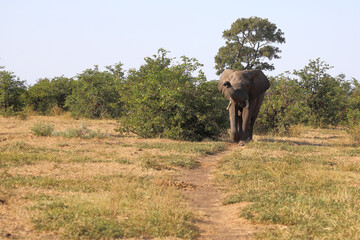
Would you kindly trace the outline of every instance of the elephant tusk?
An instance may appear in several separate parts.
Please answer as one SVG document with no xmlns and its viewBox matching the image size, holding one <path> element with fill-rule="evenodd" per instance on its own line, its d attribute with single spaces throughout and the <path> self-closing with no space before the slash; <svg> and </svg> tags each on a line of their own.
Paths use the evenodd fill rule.
<svg viewBox="0 0 360 240">
<path fill-rule="evenodd" d="M 231 101 L 229 101 L 229 103 L 226 109 L 226 110 L 230 110 L 229 109 L 231 105 Z"/>
<path fill-rule="evenodd" d="M 246 102 L 246 104 L 245 108 L 249 108 L 249 100 L 244 101 Z"/>
</svg>

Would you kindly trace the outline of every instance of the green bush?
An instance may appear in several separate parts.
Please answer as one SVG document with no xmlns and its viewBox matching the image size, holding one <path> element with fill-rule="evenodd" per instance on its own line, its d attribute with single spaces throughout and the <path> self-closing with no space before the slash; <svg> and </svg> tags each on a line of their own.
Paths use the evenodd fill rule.
<svg viewBox="0 0 360 240">
<path fill-rule="evenodd" d="M 266 132 L 284 133 L 288 133 L 291 125 L 301 124 L 305 123 L 314 126 L 318 126 L 322 127 L 331 125 L 334 126 L 341 124 L 347 124 L 351 126 L 360 120 L 360 86 L 357 80 L 353 79 L 353 84 L 346 80 L 344 75 L 333 77 L 327 73 L 332 67 L 319 59 L 314 60 L 310 60 L 309 64 L 302 69 L 293 71 L 293 77 L 291 78 L 289 73 L 279 75 L 271 79 L 271 86 L 267 93 L 258 118 L 255 129 Z"/>
<path fill-rule="evenodd" d="M 29 88 L 28 93 L 28 104 L 30 108 L 38 113 L 47 115 L 51 114 L 52 109 L 59 108 L 62 110 L 69 110 L 65 105 L 65 101 L 68 96 L 71 95 L 74 84 L 74 80 L 70 78 L 60 77 L 55 77 L 52 79 L 48 79 L 46 78 L 38 80 L 38 82 Z"/>
<path fill-rule="evenodd" d="M 318 58 L 315 60 L 310 60 L 309 64 L 302 69 L 298 70 L 299 71 L 294 70 L 294 74 L 299 78 L 299 82 L 302 89 L 302 93 L 310 110 L 309 120 L 310 124 L 317 126 L 337 125 L 346 120 L 346 109 L 348 108 L 349 92 L 351 88 L 349 82 L 345 80 L 345 75 L 340 75 L 333 78 L 328 72 L 332 67 Z"/>
<path fill-rule="evenodd" d="M 360 84 L 358 80 L 354 79 L 353 79 L 352 83 L 353 87 L 350 92 L 349 97 L 349 105 L 347 109 L 346 110 L 346 123 L 351 126 L 355 125 L 360 122 Z"/>
<path fill-rule="evenodd" d="M 131 131 L 143 137 L 164 137 L 173 139 L 192 140 L 201 140 L 207 138 L 216 138 L 224 132 L 228 123 L 226 111 L 226 102 L 217 90 L 216 81 L 207 82 L 203 73 L 197 69 L 202 66 L 196 59 L 190 59 L 184 56 L 182 58 L 182 62 L 174 64 L 173 60 L 165 56 L 168 52 L 161 48 L 156 56 L 145 58 L 146 64 L 141 66 L 139 70 L 131 69 L 124 87 L 122 98 L 126 112 L 121 119 L 121 131 Z"/>
<path fill-rule="evenodd" d="M 265 98 L 258 117 L 255 128 L 258 132 L 276 133 L 285 134 L 289 133 L 291 125 L 294 125 L 307 122 L 310 111 L 303 94 L 301 87 L 296 79 L 292 79 L 285 75 L 280 75 L 270 79 L 271 85 L 270 89 L 266 93 Z"/>
<path fill-rule="evenodd" d="M 105 117 L 115 118 L 121 116 L 122 104 L 120 101 L 120 89 L 121 85 L 124 80 L 124 75 L 121 62 L 119 64 L 112 66 L 108 66 L 106 71 L 100 71 L 97 65 L 92 69 L 88 69 L 78 75 L 71 95 L 67 97 L 65 106 L 68 107 L 74 117 L 97 118 L 107 118 Z"/>
<path fill-rule="evenodd" d="M 22 110 L 26 103 L 26 88 L 25 81 L 20 80 L 11 72 L 4 70 L 3 71 L 4 67 L 0 66 L 0 114 L 5 115 L 13 115 L 14 113 Z"/>
</svg>

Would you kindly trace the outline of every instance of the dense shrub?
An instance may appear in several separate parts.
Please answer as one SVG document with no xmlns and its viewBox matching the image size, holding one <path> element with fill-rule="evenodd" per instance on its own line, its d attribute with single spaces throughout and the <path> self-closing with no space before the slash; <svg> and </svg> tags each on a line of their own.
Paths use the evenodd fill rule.
<svg viewBox="0 0 360 240">
<path fill-rule="evenodd" d="M 145 58 L 145 63 L 139 70 L 131 69 L 129 73 L 122 97 L 126 109 L 126 113 L 121 119 L 122 131 L 131 131 L 143 137 L 164 137 L 173 139 L 194 140 L 201 140 L 205 138 L 215 138 L 225 131 L 227 123 L 227 115 L 225 111 L 226 103 L 217 91 L 216 82 L 207 82 L 203 73 L 197 69 L 202 66 L 196 59 L 190 59 L 183 56 L 181 63 L 173 63 L 173 59 L 166 57 L 167 51 L 160 49 L 157 56 Z"/>
<path fill-rule="evenodd" d="M 28 103 L 31 109 L 41 114 L 50 114 L 51 110 L 57 107 L 63 110 L 69 110 L 65 105 L 65 101 L 68 96 L 71 95 L 74 84 L 74 80 L 70 78 L 62 77 L 55 77 L 52 79 L 48 79 L 46 78 L 38 80 L 38 82 L 29 88 L 28 93 Z"/>
<path fill-rule="evenodd" d="M 294 74 L 299 78 L 299 82 L 303 92 L 304 97 L 308 106 L 309 106 L 310 110 L 309 120 L 311 124 L 316 126 L 337 125 L 346 119 L 346 111 L 348 104 L 350 85 L 349 81 L 345 81 L 345 75 L 340 75 L 337 77 L 332 77 L 328 72 L 332 67 L 319 59 L 314 60 L 310 60 L 309 64 L 299 71 L 294 70 Z"/>
<path fill-rule="evenodd" d="M 349 105 L 347 109 L 346 110 L 346 118 L 348 125 L 353 126 L 358 124 L 359 122 L 360 124 L 360 84 L 358 80 L 354 79 L 353 78 L 352 85 L 353 87 L 350 92 L 349 99 Z"/>
<path fill-rule="evenodd" d="M 319 59 L 312 60 L 302 69 L 293 71 L 292 78 L 289 72 L 279 75 L 271 79 L 271 86 L 267 93 L 257 121 L 257 129 L 261 131 L 287 133 L 291 125 L 295 124 L 304 123 L 309 125 L 322 127 L 331 125 L 334 126 L 341 124 L 348 124 L 353 125 L 360 120 L 360 88 L 358 82 L 354 78 L 353 83 L 345 80 L 345 75 L 340 75 L 336 77 L 332 77 L 327 71 L 332 68 L 327 64 Z"/>
<path fill-rule="evenodd" d="M 124 80 L 124 74 L 121 63 L 112 66 L 108 66 L 106 71 L 100 71 L 97 65 L 92 69 L 87 69 L 77 76 L 77 80 L 75 81 L 73 90 L 71 95 L 67 97 L 65 106 L 68 107 L 74 117 L 97 118 L 107 118 L 105 117 L 115 118 L 121 116 L 122 105 L 120 99 L 120 89 L 121 85 Z"/>
<path fill-rule="evenodd" d="M 280 75 L 276 77 L 270 78 L 271 86 L 267 92 L 257 120 L 255 129 L 261 132 L 288 133 L 291 125 L 307 122 L 310 111 L 310 109 L 307 105 L 306 100 L 304 97 L 303 91 L 298 81 L 289 77 L 288 75 Z"/>
<path fill-rule="evenodd" d="M 11 72 L 4 70 L 4 67 L 0 66 L 0 114 L 6 114 L 14 112 L 17 112 L 22 110 L 26 103 L 26 89 L 25 81 L 20 80 Z"/>
</svg>

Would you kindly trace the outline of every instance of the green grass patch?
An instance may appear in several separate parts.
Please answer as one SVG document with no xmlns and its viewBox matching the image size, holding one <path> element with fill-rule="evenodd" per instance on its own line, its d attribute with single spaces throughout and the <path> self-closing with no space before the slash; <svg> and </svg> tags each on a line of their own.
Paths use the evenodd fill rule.
<svg viewBox="0 0 360 240">
<path fill-rule="evenodd" d="M 36 149 L 38 150 L 32 150 L 26 151 L 28 150 L 15 151 L 17 150 L 0 152 L 0 165 L 1 167 L 12 166 L 17 166 L 34 164 L 38 162 L 44 161 L 55 162 L 60 162 L 61 160 L 58 155 L 53 152 L 47 152 L 40 149 Z"/>
<path fill-rule="evenodd" d="M 137 158 L 139 159 L 136 160 L 139 161 L 141 166 L 145 168 L 151 168 L 157 170 L 161 170 L 170 169 L 174 167 L 179 167 L 186 168 L 190 169 L 196 167 L 197 164 L 195 160 L 195 157 L 178 154 L 161 155 L 149 154 L 147 153 Z"/>
<path fill-rule="evenodd" d="M 35 135 L 40 136 L 59 136 L 67 138 L 80 138 L 84 139 L 99 138 L 104 138 L 108 137 L 108 135 L 100 132 L 100 130 L 94 131 L 88 128 L 87 124 L 82 123 L 79 128 L 70 128 L 63 131 L 54 131 L 54 127 L 51 124 L 41 121 L 37 123 L 31 128 L 31 130 Z"/>
<path fill-rule="evenodd" d="M 51 231 L 60 235 L 66 239 L 98 239 L 133 238 L 176 237 L 187 239 L 192 239 L 198 234 L 193 224 L 194 217 L 184 204 L 184 200 L 178 192 L 174 189 L 162 186 L 156 186 L 149 180 L 145 178 L 125 177 L 111 180 L 112 186 L 110 192 L 98 194 L 93 194 L 86 196 L 77 196 L 39 200 L 37 204 L 30 209 L 36 211 L 36 215 L 33 219 L 36 229 L 42 231 Z"/>
<path fill-rule="evenodd" d="M 263 232 L 256 236 L 260 239 L 360 239 L 360 191 L 359 184 L 360 178 L 355 174 L 359 171 L 360 163 L 341 162 L 328 156 L 314 155 L 294 155 L 294 146 L 282 149 L 288 153 L 281 157 L 270 157 L 265 154 L 266 150 L 273 150 L 275 146 L 263 150 L 264 142 L 251 143 L 247 147 L 259 149 L 253 156 L 243 155 L 241 150 L 234 151 L 234 154 L 222 160 L 217 178 L 231 193 L 226 199 L 224 203 L 229 204 L 240 202 L 251 202 L 248 206 L 242 209 L 241 216 L 251 220 L 256 223 L 277 224 L 287 227 L 279 227 L 275 230 Z M 284 143 L 273 143 L 282 146 Z M 301 150 L 303 146 L 296 146 Z"/>
<path fill-rule="evenodd" d="M 105 134 L 100 132 L 100 130 L 94 131 L 88 128 L 86 124 L 82 123 L 79 128 L 76 129 L 72 128 L 67 129 L 63 131 L 57 131 L 52 133 L 52 136 L 59 136 L 67 138 L 80 138 L 84 139 L 99 138 L 105 138 L 108 136 Z"/>
<path fill-rule="evenodd" d="M 348 149 L 346 152 L 347 155 L 352 157 L 359 156 L 360 156 L 360 148 L 350 148 L 352 149 Z"/>
<path fill-rule="evenodd" d="M 158 142 L 150 143 L 148 142 L 138 143 L 137 146 L 138 148 L 149 149 L 158 149 L 168 151 L 172 150 L 181 153 L 194 153 L 204 155 L 210 155 L 226 149 L 226 144 L 223 142 L 180 142 L 164 143 Z"/>
<path fill-rule="evenodd" d="M 1 167 L 12 166 L 17 166 L 27 164 L 32 164 L 32 163 L 41 161 L 44 157 L 43 155 L 36 153 L 32 153 L 14 152 L 1 152 L 0 155 L 0 160 L 1 158 L 0 165 Z"/>
<path fill-rule="evenodd" d="M 35 164 L 41 162 L 67 162 L 82 163 L 89 162 L 93 163 L 104 162 L 117 162 L 123 164 L 130 164 L 129 160 L 125 158 L 117 158 L 101 159 L 87 156 L 82 153 L 86 152 L 90 152 L 90 150 L 72 151 L 68 151 L 60 149 L 48 148 L 35 147 L 23 142 L 14 142 L 16 143 L 7 144 L 0 147 L 0 167 L 18 166 Z"/>
<path fill-rule="evenodd" d="M 38 188 L 49 189 L 64 192 L 78 192 L 91 193 L 99 191 L 109 191 L 111 187 L 111 181 L 122 177 L 122 175 L 118 175 L 100 176 L 88 179 L 59 179 L 48 177 L 28 175 L 17 175 L 13 176 L 5 174 L 2 174 L 0 180 L 1 186 L 8 189 L 12 189 L 26 186 L 38 189 Z"/>
<path fill-rule="evenodd" d="M 253 145 L 260 149 L 265 150 L 279 150 L 297 153 L 301 152 L 303 153 L 312 152 L 316 152 L 329 147 L 327 146 L 323 146 L 306 142 L 298 141 L 287 141 L 283 140 L 267 139 L 262 139 L 255 143 L 256 142 L 252 142 L 248 145 L 250 146 L 254 146 Z"/>
</svg>

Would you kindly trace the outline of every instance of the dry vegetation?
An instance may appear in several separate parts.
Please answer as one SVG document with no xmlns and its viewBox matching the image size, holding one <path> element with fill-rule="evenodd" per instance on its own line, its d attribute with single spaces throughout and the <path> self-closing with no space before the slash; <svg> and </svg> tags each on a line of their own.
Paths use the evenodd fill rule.
<svg viewBox="0 0 360 240">
<path fill-rule="evenodd" d="M 170 184 L 173 180 L 171 176 L 185 168 L 192 168 L 196 166 L 195 158 L 222 150 L 226 144 L 219 142 L 208 142 L 194 143 L 157 139 L 144 139 L 133 136 L 120 136 L 114 130 L 119 124 L 114 120 L 74 120 L 65 115 L 58 117 L 29 117 L 28 121 L 12 118 L 0 118 L 0 212 L 0 236 L 19 238 L 63 238 L 67 239 L 82 238 L 88 239 L 146 237 L 191 239 L 198 234 L 193 223 L 195 215 L 187 208 L 186 202 L 174 183 Z M 102 134 L 84 138 L 62 135 L 45 137 L 36 135 L 30 130 L 40 122 L 47 127 L 51 125 L 56 132 L 66 132 L 70 129 L 83 129 Z"/>
<path fill-rule="evenodd" d="M 243 203 L 248 203 L 246 207 L 242 208 L 240 216 L 250 220 L 254 223 L 269 224 L 269 229 L 255 235 L 259 239 L 360 239 L 360 148 L 355 146 L 346 131 L 339 129 L 309 129 L 305 127 L 297 137 L 275 137 L 263 136 L 259 137 L 245 148 L 233 151 L 232 155 L 222 159 L 218 166 L 217 181 L 227 192 L 227 197 L 224 204 Z"/>
<path fill-rule="evenodd" d="M 197 158 L 225 150 L 227 144 L 223 142 L 188 142 L 159 139 L 146 139 L 133 136 L 120 136 L 114 130 L 119 124 L 112 120 L 75 120 L 65 115 L 55 117 L 30 116 L 27 120 L 0 117 L 0 238 L 47 239 L 103 239 L 125 238 L 194 239 L 199 234 L 195 223 L 199 215 L 188 207 L 188 203 L 178 188 L 190 187 L 183 183 L 177 183 L 175 178 L 186 169 L 197 167 Z M 244 147 L 235 148 L 221 159 L 214 179 L 227 195 L 224 204 L 242 203 L 232 206 L 241 206 L 241 217 L 265 227 L 253 237 L 261 239 L 360 239 L 360 148 L 355 146 L 346 131 L 338 129 L 313 129 L 298 127 L 293 129 L 293 137 L 255 136 L 255 141 Z M 46 137 L 36 136 L 31 129 L 40 122 L 51 127 L 56 134 Z M 70 129 L 81 130 L 95 134 L 84 138 L 60 133 L 68 133 Z"/>
</svg>

